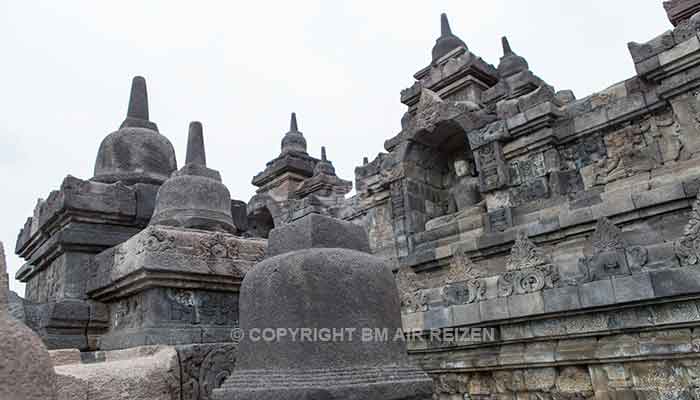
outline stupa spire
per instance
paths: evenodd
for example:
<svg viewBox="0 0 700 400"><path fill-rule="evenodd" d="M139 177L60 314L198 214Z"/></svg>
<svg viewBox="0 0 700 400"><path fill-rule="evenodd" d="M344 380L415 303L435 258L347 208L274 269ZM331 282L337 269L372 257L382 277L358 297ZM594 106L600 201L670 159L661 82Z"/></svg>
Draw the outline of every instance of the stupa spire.
<svg viewBox="0 0 700 400"><path fill-rule="evenodd" d="M503 52L504 56L511 55L513 54L513 52L510 45L508 40L506 36L503 36L502 38L502 42Z"/></svg>
<svg viewBox="0 0 700 400"><path fill-rule="evenodd" d="M325 146L322 146L321 149L321 156L323 161L327 161L326 150Z"/></svg>
<svg viewBox="0 0 700 400"><path fill-rule="evenodd" d="M147 88L145 79L141 76L135 76L132 80L131 90L130 95L126 118L121 125L121 128L130 127L137 127L151 129L157 131L158 129L155 123L151 122L149 119L149 112Z"/></svg>
<svg viewBox="0 0 700 400"><path fill-rule="evenodd" d="M131 118L145 120L149 120L149 113L146 80L141 76L135 76L132 81L131 91L130 96L127 114L127 118Z"/></svg>
<svg viewBox="0 0 700 400"><path fill-rule="evenodd" d="M446 13L442 13L440 18L441 22L441 34L432 50L432 60L435 61L439 59L459 47L467 48L466 44L458 37L453 34Z"/></svg>
<svg viewBox="0 0 700 400"><path fill-rule="evenodd" d="M502 41L503 53L498 68L499 75L503 78L511 76L515 74L529 69L527 61L522 57L516 54L511 47L507 37L503 36L501 40Z"/></svg>
<svg viewBox="0 0 700 400"><path fill-rule="evenodd" d="M290 126L290 132L298 132L298 126L296 114L297 113L293 112L291 113Z"/></svg>
<svg viewBox="0 0 700 400"><path fill-rule="evenodd" d="M441 36L448 36L452 35L452 32L450 27L448 18L446 13L442 13L441 16Z"/></svg>
<svg viewBox="0 0 700 400"><path fill-rule="evenodd" d="M191 121L189 127L188 142L187 147L186 164L195 164L203 166L206 166L206 159L203 136L203 128L201 122L197 121Z"/></svg>
<svg viewBox="0 0 700 400"><path fill-rule="evenodd" d="M282 140L281 149L283 154L286 153L293 152L306 153L306 141L303 136L303 134L299 131L298 126L296 113L292 112L291 114L289 131L287 132Z"/></svg>

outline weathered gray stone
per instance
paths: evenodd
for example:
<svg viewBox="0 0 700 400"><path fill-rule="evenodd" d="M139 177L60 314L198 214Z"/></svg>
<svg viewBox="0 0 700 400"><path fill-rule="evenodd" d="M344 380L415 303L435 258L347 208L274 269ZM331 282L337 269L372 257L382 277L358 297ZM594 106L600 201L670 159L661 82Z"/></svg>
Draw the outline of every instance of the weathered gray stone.
<svg viewBox="0 0 700 400"><path fill-rule="evenodd" d="M206 230L215 230L233 233L237 231L231 216L231 196L226 186L222 184L220 174L216 170L207 169L201 122L191 122L189 129L187 157L185 166L174 174L160 187L156 201L156 206L151 221L151 225L163 225Z"/></svg>
<svg viewBox="0 0 700 400"><path fill-rule="evenodd" d="M482 321L489 321L502 319L506 319L509 317L507 299L505 298L497 298L488 300L479 303L480 308L480 312Z"/></svg>
<svg viewBox="0 0 700 400"><path fill-rule="evenodd" d="M174 150L167 138L159 133L155 124L149 121L146 85L144 78L138 76L133 79L127 116L119 130L107 136L101 143L95 166L95 174L91 180L108 183L113 183L120 181L128 184L139 183L147 183L162 184L176 169L176 162Z"/></svg>
<svg viewBox="0 0 700 400"><path fill-rule="evenodd" d="M580 338L582 339L560 340L557 343L555 358L558 361L587 360L595 358L595 354L598 340L595 338Z"/></svg>
<svg viewBox="0 0 700 400"><path fill-rule="evenodd" d="M467 48L466 44L460 39L452 33L447 16L444 12L441 16L441 36L436 41L436 43L432 50L432 60L435 61L444 56L456 48L460 47Z"/></svg>
<svg viewBox="0 0 700 400"><path fill-rule="evenodd" d="M364 252L369 252L369 246L365 229L361 226L315 214L310 214L292 224L277 228L271 232L267 254L271 257L288 252L312 248L344 248Z"/></svg>
<svg viewBox="0 0 700 400"><path fill-rule="evenodd" d="M573 310L581 308L581 301L580 303L578 288L575 286L567 286L563 287L544 290L542 293L544 301L544 312L556 312Z"/></svg>
<svg viewBox="0 0 700 400"><path fill-rule="evenodd" d="M387 262L355 249L368 248L366 235L360 235L355 226L320 216L310 216L287 227L308 239L305 243L289 240L285 233L271 235L270 246L279 255L266 259L246 275L241 290L241 328L248 333L272 327L286 329L334 329L356 328L356 332L341 331L357 340L312 341L294 340L288 336L279 336L273 341L257 341L248 334L242 338L235 370L220 389L214 391L214 399L256 399L343 398L350 395L355 398L430 399L432 390L428 376L409 363L403 338L395 339L395 331L401 327L399 297L390 267ZM358 340L363 329L386 329L390 332L388 340ZM344 249L338 240L314 241L309 239L313 232L326 232L336 237L351 237ZM373 384L367 384L368 376Z"/></svg>
<svg viewBox="0 0 700 400"><path fill-rule="evenodd" d="M627 276L616 276L612 277L612 282L615 295L615 301L619 303L644 300L649 299L654 297L654 291L652 287L651 281L648 273L644 273Z"/></svg>
<svg viewBox="0 0 700 400"><path fill-rule="evenodd" d="M579 294L582 307L590 307L606 305L615 303L614 293L611 279L607 279L596 281L582 284L579 289Z"/></svg>
<svg viewBox="0 0 700 400"><path fill-rule="evenodd" d="M452 313L452 320L453 324L457 326L465 325L478 324L481 320L480 311L480 307L478 303L474 303L472 304L456 305L451 307Z"/></svg>
<svg viewBox="0 0 700 400"><path fill-rule="evenodd" d="M177 353L174 348L162 346L132 348L128 350L102 352L97 356L101 361L89 363L74 363L56 366L57 394L57 400L96 399L110 399L127 398L137 400L173 400L180 399L181 387L181 376ZM182 397L188 400L200 399L204 400L208 398L204 390L203 396L199 397Z"/></svg>
<svg viewBox="0 0 700 400"><path fill-rule="evenodd" d="M519 295L515 295L507 297L508 301L508 312L510 317L519 317L539 314L544 313L544 302L542 292L537 292L535 293L531 293Z"/></svg>
<svg viewBox="0 0 700 400"><path fill-rule="evenodd" d="M0 352L3 358L3 366L0 370L0 398L10 400L37 400L56 399L55 377L53 367L49 353L39 337L21 322L10 316L6 307L7 303L7 271L3 245L0 241L0 335L3 339L0 343Z"/></svg>
<svg viewBox="0 0 700 400"><path fill-rule="evenodd" d="M424 315L424 330L430 330L444 328L453 325L452 313L450 308L445 307L441 308L431 309L423 313Z"/></svg>
<svg viewBox="0 0 700 400"><path fill-rule="evenodd" d="M694 269L671 269L667 270L652 271L649 273L655 297L662 297L675 296L700 292L700 273Z"/></svg>
<svg viewBox="0 0 700 400"><path fill-rule="evenodd" d="M556 342L534 342L532 343L526 343L525 348L525 361L529 363L538 363L555 362L555 354Z"/></svg>
<svg viewBox="0 0 700 400"><path fill-rule="evenodd" d="M612 336L601 337L598 341L595 356L597 358L633 357L639 355L640 351L639 344L639 335L614 335Z"/></svg>
<svg viewBox="0 0 700 400"><path fill-rule="evenodd" d="M640 354L659 354L682 353L688 353L691 349L691 334L690 329L678 329L674 330L651 332L640 332Z"/></svg>
<svg viewBox="0 0 700 400"><path fill-rule="evenodd" d="M694 0L670 0L663 3L665 9L669 20L675 26L677 26L698 12L700 12L700 1Z"/></svg>

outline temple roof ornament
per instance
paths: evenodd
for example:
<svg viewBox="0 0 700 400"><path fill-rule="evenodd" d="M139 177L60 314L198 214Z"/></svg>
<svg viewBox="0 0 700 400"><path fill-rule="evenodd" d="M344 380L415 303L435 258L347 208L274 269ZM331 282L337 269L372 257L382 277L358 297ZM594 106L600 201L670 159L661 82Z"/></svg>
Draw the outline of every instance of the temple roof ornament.
<svg viewBox="0 0 700 400"><path fill-rule="evenodd" d="M155 209L150 225L162 225L236 233L236 228L232 221L231 209L231 198L229 190L221 182L221 177L218 171L207 168L203 137L203 128L200 122L195 121L190 123L189 130L186 164L161 186L158 192Z"/></svg>
<svg viewBox="0 0 700 400"><path fill-rule="evenodd" d="M511 76L519 72L525 71L529 69L529 66L526 59L516 54L512 49L507 38L505 35L502 39L503 52L504 54L500 61L498 68L499 75L503 78Z"/></svg>
<svg viewBox="0 0 700 400"><path fill-rule="evenodd" d="M321 174L324 174L334 176L336 175L335 169L332 164L332 163L327 160L326 151L325 145L321 147L321 159L316 165L314 169L314 176Z"/></svg>
<svg viewBox="0 0 700 400"><path fill-rule="evenodd" d="M95 165L93 181L108 183L113 183L121 181L127 184L143 183L156 184L162 184L177 168L174 149L169 140L158 132L157 125L149 120L148 99L145 79L140 76L133 77L127 115L118 130L108 135L102 142L99 149Z"/></svg>
<svg viewBox="0 0 700 400"><path fill-rule="evenodd" d="M441 13L441 36L437 39L432 51L432 60L435 61L444 56L451 51L459 47L463 47L468 49L464 41L452 33L446 13Z"/></svg>
<svg viewBox="0 0 700 400"><path fill-rule="evenodd" d="M303 153L307 153L307 144L302 132L299 131L297 122L296 113L292 112L290 122L290 129L285 135L282 141L281 146L282 154L288 153L293 151Z"/></svg>

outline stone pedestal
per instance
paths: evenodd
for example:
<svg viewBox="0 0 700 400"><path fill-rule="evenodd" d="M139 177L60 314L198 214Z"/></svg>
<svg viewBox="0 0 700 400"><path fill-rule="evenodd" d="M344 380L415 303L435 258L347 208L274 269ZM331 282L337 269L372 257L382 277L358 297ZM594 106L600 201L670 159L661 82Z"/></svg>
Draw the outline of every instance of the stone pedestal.
<svg viewBox="0 0 700 400"><path fill-rule="evenodd" d="M65 348L94 349L94 343L89 338L103 331L106 321L106 310L103 305L88 300L86 289L87 280L91 273L93 256L128 239L146 226L153 210L158 187L150 184L139 184L127 186L119 182L110 184L82 180L69 175L63 182L60 189L51 193L46 200L40 201L18 236L16 253L28 261L16 274L17 279L26 283L25 296L32 320L27 323L40 334L50 349Z"/></svg>
<svg viewBox="0 0 700 400"><path fill-rule="evenodd" d="M250 239L244 239L224 233L158 226L151 226L126 242L97 256L95 272L87 284L90 297L109 305L109 330L100 338L100 349L107 350L146 345L231 342L231 330L236 327L238 319L238 291L243 274L264 256L265 241Z"/></svg>

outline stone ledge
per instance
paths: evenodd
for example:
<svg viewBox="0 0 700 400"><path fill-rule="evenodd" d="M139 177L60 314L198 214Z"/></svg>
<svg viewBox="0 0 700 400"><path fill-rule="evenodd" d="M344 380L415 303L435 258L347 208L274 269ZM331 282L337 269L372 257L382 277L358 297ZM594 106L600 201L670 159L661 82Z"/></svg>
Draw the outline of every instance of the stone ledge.
<svg viewBox="0 0 700 400"><path fill-rule="evenodd" d="M620 275L575 286L558 287L528 294L492 298L472 303L443 307L437 299L430 303L438 306L425 311L403 314L404 321L408 324L405 329L411 331L428 331L447 327L491 325L493 323L505 324L527 317L555 317L564 312L582 312L588 310L634 304L662 304L664 299L692 295L700 298L700 270L690 267L645 272L629 275ZM435 292L439 298L439 287Z"/></svg>

